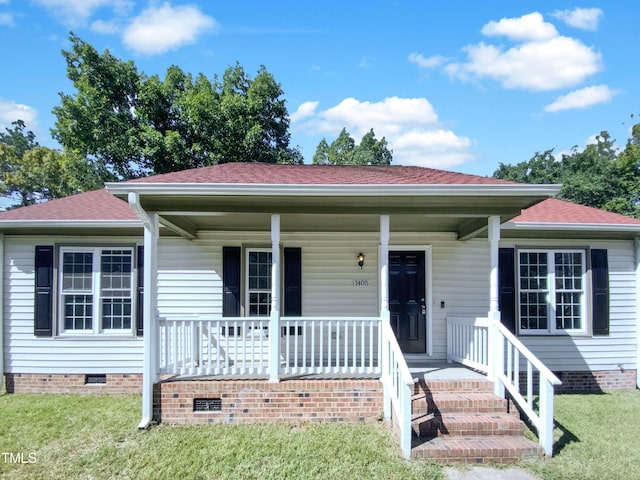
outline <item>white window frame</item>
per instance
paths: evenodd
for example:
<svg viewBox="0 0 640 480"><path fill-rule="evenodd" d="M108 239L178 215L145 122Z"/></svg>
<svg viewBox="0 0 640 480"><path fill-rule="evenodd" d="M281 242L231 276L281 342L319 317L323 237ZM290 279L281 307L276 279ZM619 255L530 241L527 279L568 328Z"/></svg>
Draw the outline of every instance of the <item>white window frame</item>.
<svg viewBox="0 0 640 480"><path fill-rule="evenodd" d="M521 335L541 335L586 334L588 321L588 305L587 270L586 258L587 260L586 250L582 249L558 248L521 248L516 250L517 259L516 264L516 289L517 293L516 300L518 333ZM547 255L547 292L546 296L547 314L547 329L534 329L522 328L521 321L521 282L520 274L521 270L521 253L534 253ZM560 329L556 328L556 295L557 291L555 283L555 253L578 253L581 257L582 270L581 277L580 318L581 328L577 329ZM531 291L542 291L542 289L532 289Z"/></svg>
<svg viewBox="0 0 640 480"><path fill-rule="evenodd" d="M128 246L109 245L111 246L60 246L58 250L57 273L58 278L56 295L58 319L57 326L59 336L91 336L95 335L116 336L132 336L135 332L135 313L136 309L135 300L135 283L136 269L134 247ZM129 296L119 298L130 299L131 309L131 327L121 329L102 329L102 320L101 269L101 259L103 252L108 250L128 251L131 257L131 273L129 281ZM64 253L92 253L92 282L91 289L83 290L65 290L63 281L64 269ZM92 295L92 329L65 329L65 308L64 299L65 295Z"/></svg>
<svg viewBox="0 0 640 480"><path fill-rule="evenodd" d="M249 284L250 270L250 254L255 252L260 253L264 252L268 253L272 253L271 248L245 248L245 274L244 278L245 290L245 317L253 316L250 313L250 293L269 293L269 306L271 303L271 299L272 291L271 287L264 289L257 288L252 289ZM266 315L261 315L260 317L270 316L268 312ZM270 277L272 275L271 266L269 272ZM274 282L273 278L271 278L271 282Z"/></svg>

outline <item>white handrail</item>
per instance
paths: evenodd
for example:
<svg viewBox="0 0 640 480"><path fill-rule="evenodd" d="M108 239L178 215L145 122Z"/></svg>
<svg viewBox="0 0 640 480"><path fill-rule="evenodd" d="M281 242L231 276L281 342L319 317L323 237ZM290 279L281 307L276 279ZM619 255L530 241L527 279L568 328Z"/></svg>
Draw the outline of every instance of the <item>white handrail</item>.
<svg viewBox="0 0 640 480"><path fill-rule="evenodd" d="M554 385L561 385L562 381L558 379L556 375L552 372L511 332L501 323L496 323L495 325L500 333L510 342L515 346L518 350L548 381Z"/></svg>
<svg viewBox="0 0 640 480"><path fill-rule="evenodd" d="M554 387L562 383L536 356L497 319L479 318L474 319L449 317L447 321L447 361L456 361L485 372L494 382L496 395L503 396L507 390L524 415L528 418L538 431L539 442L548 456L553 455L553 435ZM539 399L538 413L534 409L534 369L539 375L538 389ZM526 374L526 393L524 397L520 392L521 374Z"/></svg>
<svg viewBox="0 0 640 480"><path fill-rule="evenodd" d="M404 458L410 458L411 450L411 438L412 434L411 421L412 410L411 406L412 388L414 382L396 338L388 320L388 314L386 320L383 315L381 332L383 356L381 381L385 390L385 397L390 399L391 408L397 416L400 436L400 445ZM389 420L392 415L391 411L385 411L385 417Z"/></svg>
<svg viewBox="0 0 640 480"><path fill-rule="evenodd" d="M496 384L496 393L500 393L501 387L507 390L523 412L537 429L539 442L548 456L553 456L554 398L554 387L563 383L538 358L499 321L492 321L489 328L493 330L495 345L492 350L496 356L494 364L494 373ZM521 370L519 364L521 355L525 358L527 369L527 399L521 394L519 386ZM533 371L534 367L539 373L539 408L537 414L533 408ZM504 355L506 349L507 359L506 366Z"/></svg>

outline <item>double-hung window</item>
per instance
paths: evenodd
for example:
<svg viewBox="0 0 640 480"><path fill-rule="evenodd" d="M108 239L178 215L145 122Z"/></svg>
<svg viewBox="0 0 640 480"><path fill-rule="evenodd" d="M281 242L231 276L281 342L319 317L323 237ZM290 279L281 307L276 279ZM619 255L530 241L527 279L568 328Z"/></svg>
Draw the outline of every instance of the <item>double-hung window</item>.
<svg viewBox="0 0 640 480"><path fill-rule="evenodd" d="M522 249L518 251L519 325L519 333L526 334L586 333L586 256L584 250L544 250Z"/></svg>
<svg viewBox="0 0 640 480"><path fill-rule="evenodd" d="M271 294L272 280L271 276L272 260L271 249L249 249L246 251L247 259L247 278L246 282L247 288L247 308L249 316L269 316L271 308Z"/></svg>
<svg viewBox="0 0 640 480"><path fill-rule="evenodd" d="M133 248L97 247L61 247L59 253L59 334L123 334L132 332L133 324Z"/></svg>

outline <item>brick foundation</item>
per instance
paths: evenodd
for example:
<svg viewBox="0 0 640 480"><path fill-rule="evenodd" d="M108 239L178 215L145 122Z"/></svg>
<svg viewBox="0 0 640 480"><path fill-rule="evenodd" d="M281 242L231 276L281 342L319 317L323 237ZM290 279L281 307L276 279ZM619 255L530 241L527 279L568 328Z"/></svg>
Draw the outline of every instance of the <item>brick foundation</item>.
<svg viewBox="0 0 640 480"><path fill-rule="evenodd" d="M86 374L15 374L5 373L6 388L8 393L54 393L109 394L140 393L142 389L142 374L106 374L106 383L92 384L86 384Z"/></svg>
<svg viewBox="0 0 640 480"><path fill-rule="evenodd" d="M157 385L154 397L154 415L157 420L168 423L188 423L192 424L215 423L328 422L351 422L376 420L381 416L383 405L383 395L381 383L378 379L319 380L284 380L278 383L272 383L262 380L167 381ZM221 400L221 410L214 412L194 412L194 398L213 398Z"/></svg>
<svg viewBox="0 0 640 480"><path fill-rule="evenodd" d="M632 390L636 388L636 370L609 370L605 371L561 371L552 372L562 381L562 385L554 387L555 393L599 393L617 390ZM534 373L533 379L534 385L534 390L538 391L538 374ZM521 386L526 385L526 373L521 373L520 378L520 382Z"/></svg>
<svg viewBox="0 0 640 480"><path fill-rule="evenodd" d="M636 370L613 370L609 371L598 371L588 372L580 371L578 372L568 371L556 373L563 384L555 389L556 393L594 393L605 392L615 390L631 390L636 388Z"/></svg>

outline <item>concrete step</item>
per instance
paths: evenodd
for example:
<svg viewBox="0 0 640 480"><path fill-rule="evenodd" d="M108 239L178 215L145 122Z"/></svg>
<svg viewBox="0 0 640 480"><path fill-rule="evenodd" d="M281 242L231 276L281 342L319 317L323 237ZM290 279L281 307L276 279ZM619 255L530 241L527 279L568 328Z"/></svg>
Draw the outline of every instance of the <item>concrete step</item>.
<svg viewBox="0 0 640 480"><path fill-rule="evenodd" d="M429 438L445 435L471 436L484 435L522 435L524 431L524 424L519 418L507 413L453 413L438 415L430 414L415 418L412 422L413 431L418 437Z"/></svg>
<svg viewBox="0 0 640 480"><path fill-rule="evenodd" d="M477 393L493 393L494 383L485 379L478 379L474 378L468 379L430 379L416 378L414 385L414 394L435 392L442 393L458 393L462 392Z"/></svg>
<svg viewBox="0 0 640 480"><path fill-rule="evenodd" d="M420 393L412 396L412 413L413 417L428 414L463 413L507 413L509 405L508 401L491 393L472 393L468 392L454 393L425 393Z"/></svg>
<svg viewBox="0 0 640 480"><path fill-rule="evenodd" d="M459 462L476 464L491 463L511 463L522 459L542 456L543 452L541 447L523 436L497 435L486 436L482 435L470 436L445 435L426 440L415 437L413 439L412 458L428 459L443 463Z"/></svg>

